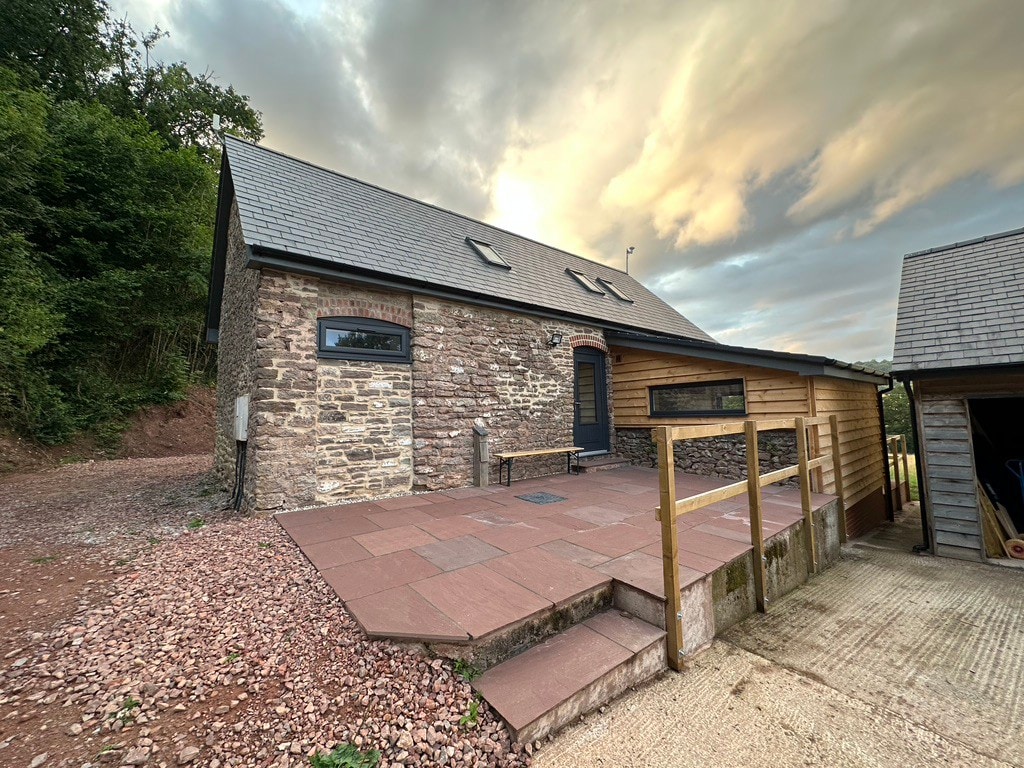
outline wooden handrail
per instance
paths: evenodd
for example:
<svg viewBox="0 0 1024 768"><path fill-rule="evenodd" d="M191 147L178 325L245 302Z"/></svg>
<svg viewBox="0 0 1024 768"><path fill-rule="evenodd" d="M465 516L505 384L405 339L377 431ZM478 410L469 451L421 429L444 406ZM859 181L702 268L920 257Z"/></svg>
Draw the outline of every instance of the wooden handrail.
<svg viewBox="0 0 1024 768"><path fill-rule="evenodd" d="M665 614L667 660L670 667L678 671L682 669L684 642L678 548L678 517L709 505L747 493L750 513L751 540L754 560L754 583L757 608L762 612L767 611L767 565L764 555L764 539L761 488L795 476L799 477L808 565L810 573L818 572L816 525L811 501L810 470L832 466L839 512L841 542L846 542L844 484L842 473L838 417L833 415L827 417L801 417L785 419L682 426L666 425L652 429L652 435L657 445L659 467L660 501L656 514L661 525L663 574L666 599ZM741 434L746 442L747 479L681 499L676 498L674 441ZM759 469L758 432L787 429L796 431L798 464L763 473ZM831 452L812 458L808 430L828 424L830 431ZM661 514L661 510L673 510L674 514Z"/></svg>

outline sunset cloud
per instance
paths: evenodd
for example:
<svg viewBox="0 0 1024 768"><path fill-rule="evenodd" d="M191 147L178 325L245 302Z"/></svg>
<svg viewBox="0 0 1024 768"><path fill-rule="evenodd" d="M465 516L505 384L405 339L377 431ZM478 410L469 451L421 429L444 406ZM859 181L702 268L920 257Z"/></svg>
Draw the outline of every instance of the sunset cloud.
<svg viewBox="0 0 1024 768"><path fill-rule="evenodd" d="M211 69L251 97L265 117L267 145L621 267L626 245L638 247L630 266L638 276L722 341L861 358L890 353L900 255L904 252L1024 225L1024 45L1024 4L1011 0L949 2L849 0L559 3L453 2L323 3L307 0L127 0L121 5L141 27L157 22L173 34L159 54Z"/></svg>

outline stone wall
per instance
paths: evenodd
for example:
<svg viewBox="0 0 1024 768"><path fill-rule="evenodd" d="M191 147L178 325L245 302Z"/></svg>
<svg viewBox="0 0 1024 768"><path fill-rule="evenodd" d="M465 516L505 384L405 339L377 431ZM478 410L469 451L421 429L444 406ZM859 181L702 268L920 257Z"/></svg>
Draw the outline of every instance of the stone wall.
<svg viewBox="0 0 1024 768"><path fill-rule="evenodd" d="M259 511L328 504L371 495L464 486L472 483L473 425L488 427L492 452L569 445L573 437L573 344L605 347L602 332L595 328L398 292L373 290L269 269L249 270L236 210L232 210L219 345L217 471L230 487L234 470L235 446L232 432L235 396L251 394L245 507ZM412 364L317 359L317 318L348 316L375 318L411 328ZM516 477L564 471L564 457L517 462ZM562 334L564 342L555 348L547 344L552 333Z"/></svg>
<svg viewBox="0 0 1024 768"><path fill-rule="evenodd" d="M260 275L258 271L246 268L247 250L243 239L236 206L233 202L228 228L223 300L217 352L217 402L215 452L215 470L225 487L232 489L235 479L236 444L234 437L234 414L236 397L253 393L255 385L256 318L255 307ZM250 482L253 476L251 471L252 454L246 474Z"/></svg>
<svg viewBox="0 0 1024 768"><path fill-rule="evenodd" d="M322 359L317 366L316 504L329 504L361 496L408 491L412 483L412 373L410 364ZM388 321L407 327L412 327L412 301L408 294L374 291L338 283L319 282L318 317L359 316Z"/></svg>
<svg viewBox="0 0 1024 768"><path fill-rule="evenodd" d="M472 478L472 429L475 422L489 429L491 452L571 445L573 434L573 350L568 338L575 334L590 334L601 340L600 330L503 311L416 296L413 305L413 402L415 487L434 489L470 485ZM564 471L564 456L550 459L529 459L518 463L516 477ZM565 341L555 348L546 343L552 333L561 333Z"/></svg>
<svg viewBox="0 0 1024 768"><path fill-rule="evenodd" d="M719 437L679 441L675 443L675 464L679 470L692 474L736 480L744 479L747 473L745 437L740 434ZM791 431L770 431L759 433L758 445L760 472L764 473L797 463L796 435ZM616 452L634 464L652 467L657 467L657 450L651 436L651 429L620 429L616 433Z"/></svg>

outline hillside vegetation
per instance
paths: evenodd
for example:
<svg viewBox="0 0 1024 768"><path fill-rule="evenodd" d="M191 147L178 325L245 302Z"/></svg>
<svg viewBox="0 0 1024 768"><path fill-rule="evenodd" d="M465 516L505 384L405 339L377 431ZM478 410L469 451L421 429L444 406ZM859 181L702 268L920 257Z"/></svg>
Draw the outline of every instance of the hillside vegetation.
<svg viewBox="0 0 1024 768"><path fill-rule="evenodd" d="M195 74L183 63L164 64L151 58L162 31L139 36L126 21L113 21L103 0L7 0L0 32L0 426L47 444L61 443L82 429L102 434L116 432L125 416L142 406L173 401L183 396L189 384L209 378L212 360L202 336L211 252L219 149L212 116L220 114L223 128L252 141L263 136L260 118L245 96L217 84L209 73Z"/></svg>

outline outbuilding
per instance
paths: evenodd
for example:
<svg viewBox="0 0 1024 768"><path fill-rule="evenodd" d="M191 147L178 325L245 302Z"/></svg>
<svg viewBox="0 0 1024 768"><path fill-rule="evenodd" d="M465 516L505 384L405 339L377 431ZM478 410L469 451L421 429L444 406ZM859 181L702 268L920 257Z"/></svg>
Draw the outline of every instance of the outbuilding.
<svg viewBox="0 0 1024 768"><path fill-rule="evenodd" d="M1018 533L1024 528L1024 259L1024 228L905 255L903 264L895 342L893 375L907 384L916 430L925 545L935 555L972 560L990 559L1006 563L1024 552Z"/></svg>

